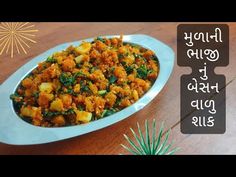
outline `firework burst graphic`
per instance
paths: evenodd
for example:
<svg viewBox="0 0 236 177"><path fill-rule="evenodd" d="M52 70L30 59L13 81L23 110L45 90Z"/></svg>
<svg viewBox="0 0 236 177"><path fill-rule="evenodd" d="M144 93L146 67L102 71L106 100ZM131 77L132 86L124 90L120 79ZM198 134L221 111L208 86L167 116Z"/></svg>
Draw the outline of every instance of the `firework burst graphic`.
<svg viewBox="0 0 236 177"><path fill-rule="evenodd" d="M39 30L34 29L34 25L33 25L28 22L1 22L0 25L0 55L2 55L5 51L7 55L9 52L12 59L14 56L14 52L17 52L19 55L22 51L23 52L26 54L27 54L26 48L30 48L29 44L32 43L37 43L31 38L35 37L35 34L33 34Z"/></svg>

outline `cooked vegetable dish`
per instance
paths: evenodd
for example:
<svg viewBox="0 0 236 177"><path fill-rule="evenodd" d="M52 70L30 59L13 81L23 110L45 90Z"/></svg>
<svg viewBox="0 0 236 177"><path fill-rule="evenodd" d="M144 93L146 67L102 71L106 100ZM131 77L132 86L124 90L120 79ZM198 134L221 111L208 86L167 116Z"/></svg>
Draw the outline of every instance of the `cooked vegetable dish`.
<svg viewBox="0 0 236 177"><path fill-rule="evenodd" d="M75 125L85 123L106 117L123 109L134 103L148 91L158 76L159 70L158 60L153 51L147 49L135 44L123 42L121 35L119 38L105 38L97 37L91 42L83 42L78 46L70 46L65 50L57 52L50 56L43 62L39 63L35 69L21 81L14 94L10 96L13 102L14 108L17 114L24 120L36 126L49 127L55 127Z"/></svg>

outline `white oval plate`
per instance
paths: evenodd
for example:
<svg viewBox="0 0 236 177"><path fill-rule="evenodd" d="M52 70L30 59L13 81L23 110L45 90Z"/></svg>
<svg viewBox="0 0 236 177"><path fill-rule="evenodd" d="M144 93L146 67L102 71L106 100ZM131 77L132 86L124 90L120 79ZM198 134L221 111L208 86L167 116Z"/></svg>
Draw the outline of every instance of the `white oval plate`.
<svg viewBox="0 0 236 177"><path fill-rule="evenodd" d="M126 118L140 110L145 106L159 93L166 83L172 72L174 64L174 53L172 49L163 43L149 36L137 34L138 35L124 35L123 40L125 42L129 42L137 44L154 51L159 60L160 70L158 77L153 85L148 92L135 103L132 105L108 117L85 124L65 127L51 128L38 127L30 124L18 117L14 110L12 102L9 97L15 90L22 79L36 67L38 63L44 60L55 52L66 49L70 45L79 45L83 41L92 41L93 38L83 40L59 45L51 49L36 57L20 68L5 81L0 87L0 135L0 142L8 144L19 145L25 145L40 144L57 141L81 135L106 127ZM108 38L117 37L117 35L113 36L105 36Z"/></svg>

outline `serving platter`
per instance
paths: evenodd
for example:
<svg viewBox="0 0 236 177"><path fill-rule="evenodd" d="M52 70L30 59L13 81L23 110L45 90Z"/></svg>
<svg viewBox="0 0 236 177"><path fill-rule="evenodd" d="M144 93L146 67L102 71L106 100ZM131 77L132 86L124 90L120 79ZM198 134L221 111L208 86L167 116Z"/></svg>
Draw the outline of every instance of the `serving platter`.
<svg viewBox="0 0 236 177"><path fill-rule="evenodd" d="M158 40L147 35L137 34L132 35L123 35L123 41L125 42L137 44L153 51L158 58L160 70L157 78L152 87L136 102L130 106L116 113L101 119L84 124L66 127L50 128L40 127L30 124L19 118L14 109L12 102L9 97L16 89L21 80L35 68L39 62L43 61L54 53L65 49L71 45L78 46L83 41L91 42L94 38L85 39L78 41L66 43L62 44L50 49L38 56L34 58L20 68L5 81L0 87L0 112L1 110L0 119L0 142L7 144L18 145L27 145L48 143L65 139L81 135L104 128L120 121L130 116L140 110L156 97L167 82L173 69L175 56L173 51L170 47ZM119 37L118 35L110 35L101 37L108 37L106 38Z"/></svg>

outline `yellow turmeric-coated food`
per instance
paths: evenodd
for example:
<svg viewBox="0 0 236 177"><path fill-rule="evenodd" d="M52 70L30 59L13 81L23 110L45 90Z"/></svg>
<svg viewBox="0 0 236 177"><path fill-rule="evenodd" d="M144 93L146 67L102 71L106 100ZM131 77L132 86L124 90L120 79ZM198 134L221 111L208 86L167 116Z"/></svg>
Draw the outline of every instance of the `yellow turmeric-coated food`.
<svg viewBox="0 0 236 177"><path fill-rule="evenodd" d="M123 42L121 35L119 38L113 38L109 39L100 37L96 38L91 42L83 42L78 46L70 46L65 50L57 52L50 56L43 62L39 63L37 67L25 78L21 82L14 93L10 97L13 101L15 110L22 119L36 126L51 127L57 127L81 124L103 118L121 110L131 105L140 99L150 88L158 76L159 70L158 60L153 51L147 49L135 44Z"/></svg>

